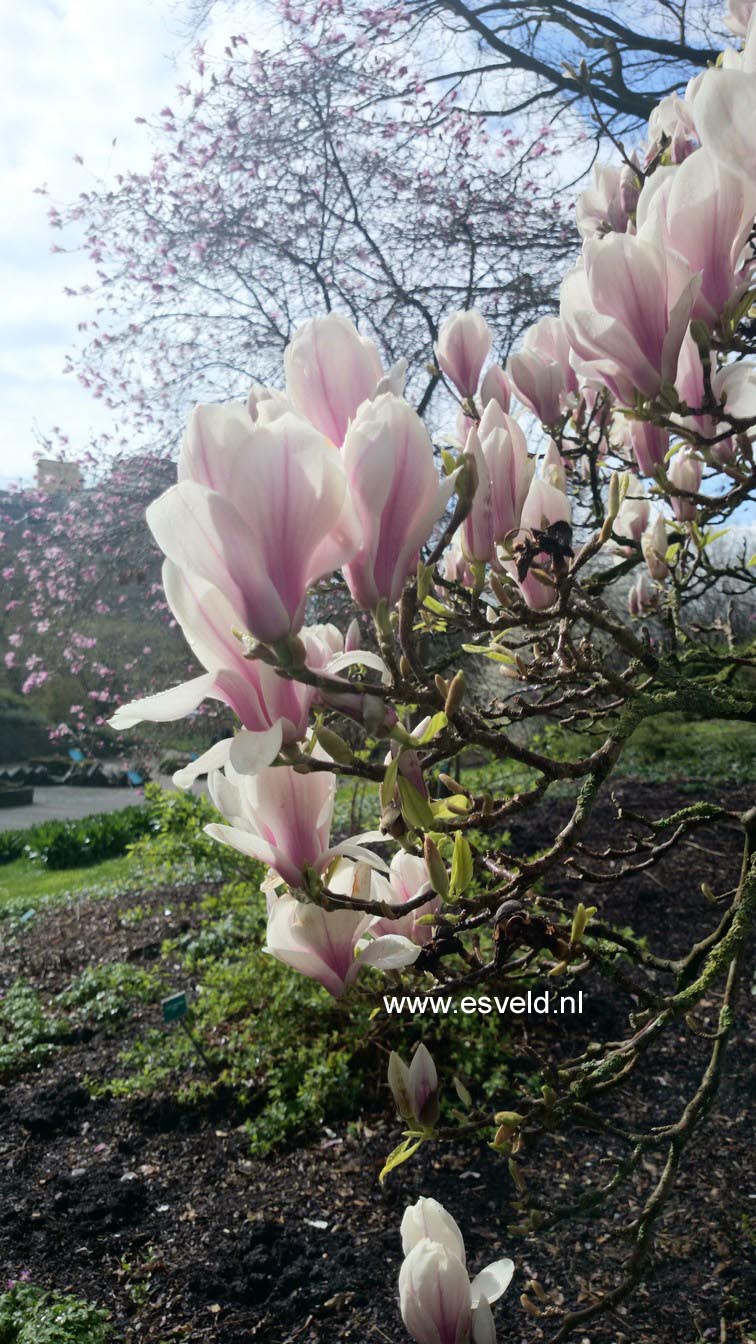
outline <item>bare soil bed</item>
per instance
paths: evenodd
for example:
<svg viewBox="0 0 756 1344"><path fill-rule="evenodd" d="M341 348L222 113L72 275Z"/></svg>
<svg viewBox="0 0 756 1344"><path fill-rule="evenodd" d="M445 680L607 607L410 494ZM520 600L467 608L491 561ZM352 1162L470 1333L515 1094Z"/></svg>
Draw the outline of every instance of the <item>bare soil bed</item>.
<svg viewBox="0 0 756 1344"><path fill-rule="evenodd" d="M438 1197L461 1223L473 1269L504 1253L518 1266L513 1286L495 1310L500 1340L520 1344L551 1339L559 1318L529 1317L518 1301L528 1280L536 1277L555 1307L581 1305L615 1281L630 1244L622 1231L660 1170L664 1152L652 1152L629 1192L591 1218L562 1222L540 1237L517 1238L506 1229L519 1218L507 1165L483 1141L429 1146L379 1186L378 1171L400 1132L389 1106L349 1127L321 1128L295 1147L260 1160L251 1157L238 1101L222 1092L204 1107L181 1105L170 1095L128 1101L92 1100L84 1080L110 1077L126 1041L155 1020L147 1005L118 1032L76 1032L45 1066L21 1074L0 1091L0 1263L3 1280L20 1277L97 1302L112 1312L115 1340L130 1344L221 1341L225 1344L408 1344L398 1311L399 1224L404 1207L422 1193ZM746 1344L756 1323L756 1179L753 1138L756 1085L756 1033L749 971L724 1081L711 1116L686 1152L675 1192L659 1223L652 1267L634 1297L615 1314L592 1323L574 1336L584 1344ZM137 928L123 928L115 902L99 901L53 909L7 935L1 974L4 987L21 975L47 996L60 991L83 966L99 961L154 959L165 936L198 924L197 892L187 889L171 898L139 895L152 912ZM740 846L736 831L699 831L650 874L640 874L601 893L579 890L666 953L681 950L718 920L700 890L703 881L720 890L739 870ZM622 1099L636 1119L656 1124L678 1114L694 1089L711 1045L681 1025L623 1090ZM623 1149L610 1137L575 1131L551 1136L523 1163L530 1187L553 1199L576 1193L576 1181L602 1181ZM591 980L583 1018L522 1021L522 1048L557 1058L622 1025L629 1005L620 992ZM615 786L620 799L656 815L697 798L690 790L630 783ZM512 828L518 849L536 848L543 838L524 820ZM731 789L720 796L732 808L750 804L745 791ZM596 813L594 838L606 823L608 802Z"/></svg>

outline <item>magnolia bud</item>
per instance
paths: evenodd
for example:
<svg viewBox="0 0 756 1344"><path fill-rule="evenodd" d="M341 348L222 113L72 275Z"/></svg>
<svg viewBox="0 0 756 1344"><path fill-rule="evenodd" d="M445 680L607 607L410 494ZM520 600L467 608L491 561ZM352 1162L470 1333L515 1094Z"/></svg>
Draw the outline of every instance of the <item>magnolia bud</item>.
<svg viewBox="0 0 756 1344"><path fill-rule="evenodd" d="M348 627L344 641L344 652L352 652L361 648L361 633L359 624L356 618L352 618Z"/></svg>
<svg viewBox="0 0 756 1344"><path fill-rule="evenodd" d="M388 1070L388 1081L400 1117L409 1122L414 1122L422 1128L432 1127L439 1118L439 1085L436 1067L430 1054L424 1044L420 1043L413 1056L409 1069L395 1052L391 1052Z"/></svg>
<svg viewBox="0 0 756 1344"><path fill-rule="evenodd" d="M462 467L457 477L456 491L459 502L471 507L478 488L479 481L477 465L474 455L466 452L462 456Z"/></svg>
<svg viewBox="0 0 756 1344"><path fill-rule="evenodd" d="M669 568L665 560L667 549L667 537L665 524L662 516L658 514L652 525L648 527L641 537L641 547L642 553L652 579L661 582L668 576Z"/></svg>
<svg viewBox="0 0 756 1344"><path fill-rule="evenodd" d="M426 835L424 839L423 852L431 884L436 893L445 899L449 892L449 880L447 870L436 845L430 837Z"/></svg>
<svg viewBox="0 0 756 1344"><path fill-rule="evenodd" d="M449 686L444 707L444 711L450 720L461 704L465 690L464 673L460 670L454 677Z"/></svg>
<svg viewBox="0 0 756 1344"><path fill-rule="evenodd" d="M348 765L354 761L354 755L350 746L339 734L321 724L316 731L316 736L318 741L334 762L341 764Z"/></svg>

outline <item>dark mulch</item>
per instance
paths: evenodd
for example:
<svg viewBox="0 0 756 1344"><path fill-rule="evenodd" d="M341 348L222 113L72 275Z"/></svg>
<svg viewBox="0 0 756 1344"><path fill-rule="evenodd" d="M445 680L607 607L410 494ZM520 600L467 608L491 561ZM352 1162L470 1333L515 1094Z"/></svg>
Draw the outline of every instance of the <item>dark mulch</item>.
<svg viewBox="0 0 756 1344"><path fill-rule="evenodd" d="M506 1252L517 1261L516 1283L496 1309L500 1340L521 1344L550 1339L556 1321L529 1317L518 1301L529 1279L537 1277L554 1306L584 1304L613 1281L629 1248L622 1230L660 1172L663 1152L652 1152L628 1192L595 1217L561 1223L538 1238L518 1239L506 1229L518 1216L507 1165L484 1144L430 1146L380 1187L377 1178L384 1157L398 1139L398 1126L389 1115L362 1118L360 1132L322 1129L297 1149L253 1161L233 1098L217 1097L212 1110L180 1105L170 1097L131 1102L92 1101L82 1080L108 1076L127 1037L102 1035L70 1043L49 1065L0 1091L0 1253L7 1278L28 1272L34 1281L98 1301L112 1310L116 1338L126 1344L166 1344L170 1341L279 1344L407 1344L396 1304L400 1214L421 1192L438 1197L461 1222L473 1269ZM615 1315L576 1332L581 1344L745 1344L756 1319L756 1185L753 1156L754 1024L749 981L716 1108L686 1154L676 1191L659 1224L653 1265L642 1287ZM134 929L119 925L117 905L100 902L52 912L7 944L3 980L21 972L48 993L59 989L92 960L152 959L163 937L196 924L196 891L154 896L150 918ZM701 881L721 891L738 874L739 842L735 831L705 829L653 871L604 890L581 890L617 923L645 933L657 949L680 951L717 920L701 892ZM678 1115L700 1076L710 1045L680 1024L613 1103L645 1125ZM616 1140L574 1132L551 1135L522 1160L529 1187L546 1198L571 1200L586 1182L604 1182L622 1150ZM521 1046L560 1056L622 1024L628 1005L622 994L593 979L583 1018L523 1021ZM652 814L695 800L696 793L635 784L618 786L619 799ZM526 849L542 840L543 814L512 827L516 846ZM600 839L609 817L605 806L597 814L593 839ZM722 796L729 807L748 805L742 789Z"/></svg>

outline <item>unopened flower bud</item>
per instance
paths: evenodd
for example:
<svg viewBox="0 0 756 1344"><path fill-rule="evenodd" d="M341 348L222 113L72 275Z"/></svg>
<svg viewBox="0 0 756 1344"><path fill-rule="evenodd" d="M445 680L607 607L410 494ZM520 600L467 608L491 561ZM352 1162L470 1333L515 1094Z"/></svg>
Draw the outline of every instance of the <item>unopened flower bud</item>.
<svg viewBox="0 0 756 1344"><path fill-rule="evenodd" d="M667 542L666 526L661 515L657 515L653 523L646 530L641 537L641 550L652 579L661 582L666 578L669 572L669 568L666 562Z"/></svg>
<svg viewBox="0 0 756 1344"><path fill-rule="evenodd" d="M430 1053L421 1042L413 1056L409 1069L395 1052L391 1052L388 1071L388 1081L400 1117L423 1128L430 1128L437 1122L439 1114L439 1082L436 1068Z"/></svg>
<svg viewBox="0 0 756 1344"><path fill-rule="evenodd" d="M477 465L473 454L465 452L462 457L462 464L456 483L456 492L460 503L472 506L479 482Z"/></svg>
<svg viewBox="0 0 756 1344"><path fill-rule="evenodd" d="M449 892L449 879L446 867L435 844L427 834L424 839L423 851L431 884L436 893L445 899Z"/></svg>
<svg viewBox="0 0 756 1344"><path fill-rule="evenodd" d="M334 762L341 764L348 765L354 761L354 755L352 749L342 736L330 729L322 725L317 728L316 735L318 741Z"/></svg>
<svg viewBox="0 0 756 1344"><path fill-rule="evenodd" d="M444 711L450 720L461 703L464 696L465 687L464 674L461 670L456 673L449 686L444 706Z"/></svg>
<svg viewBox="0 0 756 1344"><path fill-rule="evenodd" d="M348 626L344 641L344 652L351 652L360 649L362 637L359 624L356 618L353 618Z"/></svg>

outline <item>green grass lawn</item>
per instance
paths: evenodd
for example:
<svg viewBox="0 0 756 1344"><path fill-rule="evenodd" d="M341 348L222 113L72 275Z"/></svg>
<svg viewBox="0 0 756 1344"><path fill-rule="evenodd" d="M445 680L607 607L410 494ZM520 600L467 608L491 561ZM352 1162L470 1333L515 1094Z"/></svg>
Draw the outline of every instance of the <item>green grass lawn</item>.
<svg viewBox="0 0 756 1344"><path fill-rule="evenodd" d="M64 870L50 870L23 858L0 868L0 918L10 915L18 915L51 901L63 901L83 894L108 895L127 886L134 877L134 864L128 854L95 865Z"/></svg>

